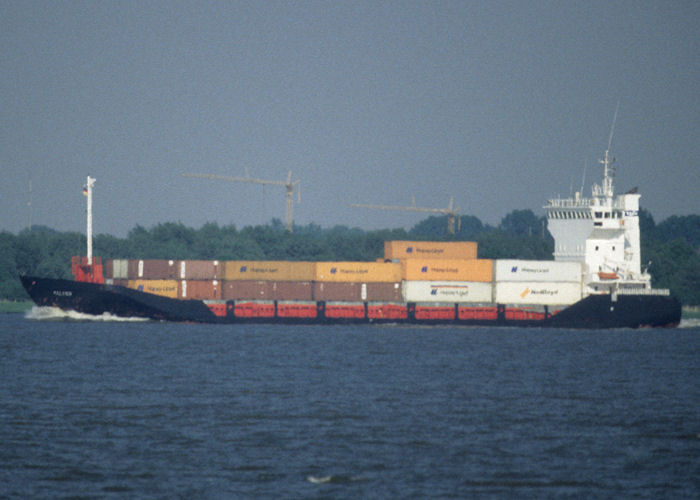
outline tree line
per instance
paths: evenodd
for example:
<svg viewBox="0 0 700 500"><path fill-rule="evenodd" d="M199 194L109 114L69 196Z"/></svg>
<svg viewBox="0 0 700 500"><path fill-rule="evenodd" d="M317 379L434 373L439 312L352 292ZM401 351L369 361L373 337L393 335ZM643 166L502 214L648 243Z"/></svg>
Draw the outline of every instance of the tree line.
<svg viewBox="0 0 700 500"><path fill-rule="evenodd" d="M149 228L137 225L123 238L101 233L93 238L93 253L105 259L119 258L136 259L277 260L330 261L335 260L372 261L383 257L385 240L477 241L479 258L503 259L508 258L548 260L552 258L553 240L547 231L545 218L536 216L531 210L515 210L504 217L498 226L483 224L476 216L460 216L455 234L447 234L447 216L430 216L409 230L401 229L365 230L343 226L323 228L315 224L294 227L292 233L288 233L279 219L273 219L269 224L239 228L234 225L205 224L199 229L190 228L178 222L161 223ZM700 305L700 215L673 216L656 225L650 213L642 210L640 216L642 239L642 261L652 275L654 287L668 288L687 305ZM77 232L60 232L44 226L35 226L17 233L0 232L0 299L21 300L28 298L17 277L21 273L56 278L71 278L70 257L85 254L86 236Z"/></svg>

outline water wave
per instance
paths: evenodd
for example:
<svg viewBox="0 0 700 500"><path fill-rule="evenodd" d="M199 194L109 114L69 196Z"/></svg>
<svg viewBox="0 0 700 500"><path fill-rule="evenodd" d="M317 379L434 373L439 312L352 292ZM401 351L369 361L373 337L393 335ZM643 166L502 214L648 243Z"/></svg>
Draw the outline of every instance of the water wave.
<svg viewBox="0 0 700 500"><path fill-rule="evenodd" d="M134 317L121 317L108 313L104 313L100 315L93 315L72 311L65 311L56 307L38 306L34 306L25 313L25 318L36 320L61 320L84 321L99 321L122 322L135 322L148 321L148 318Z"/></svg>
<svg viewBox="0 0 700 500"><path fill-rule="evenodd" d="M700 318L689 318L685 319L682 319L678 327L679 328L700 328Z"/></svg>
<svg viewBox="0 0 700 500"><path fill-rule="evenodd" d="M350 476L342 475L336 475L318 476L310 475L306 478L308 482L315 484L338 483L347 483L354 482L363 481L363 479L359 477Z"/></svg>

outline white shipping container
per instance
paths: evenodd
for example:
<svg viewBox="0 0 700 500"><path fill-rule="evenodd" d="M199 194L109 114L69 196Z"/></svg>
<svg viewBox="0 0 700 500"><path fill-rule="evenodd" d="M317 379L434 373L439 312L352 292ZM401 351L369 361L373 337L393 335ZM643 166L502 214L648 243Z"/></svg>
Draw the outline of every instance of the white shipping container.
<svg viewBox="0 0 700 500"><path fill-rule="evenodd" d="M113 259L112 262L113 269L112 270L112 275L114 279L128 279L128 259Z"/></svg>
<svg viewBox="0 0 700 500"><path fill-rule="evenodd" d="M480 303L492 303L492 283L480 282L442 281L415 281L411 280L403 282L403 297L406 302L436 302L455 303L459 302Z"/></svg>
<svg viewBox="0 0 700 500"><path fill-rule="evenodd" d="M573 282L580 283L582 278L582 262L576 262L545 261L529 260L495 260L495 281L500 282Z"/></svg>
<svg viewBox="0 0 700 500"><path fill-rule="evenodd" d="M495 302L499 304L528 304L551 305L570 305L580 300L582 296L581 287L580 283L562 282L536 282L496 282L494 289Z"/></svg>

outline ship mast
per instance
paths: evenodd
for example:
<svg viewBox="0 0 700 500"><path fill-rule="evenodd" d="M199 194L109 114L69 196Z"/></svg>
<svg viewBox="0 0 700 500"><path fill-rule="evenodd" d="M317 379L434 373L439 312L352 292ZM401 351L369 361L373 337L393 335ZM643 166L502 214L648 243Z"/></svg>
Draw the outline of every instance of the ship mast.
<svg viewBox="0 0 700 500"><path fill-rule="evenodd" d="M87 198L87 264L92 266L92 196L92 191L96 178L91 178L88 174L87 178L85 191Z"/></svg>
<svg viewBox="0 0 700 500"><path fill-rule="evenodd" d="M611 158L610 154L616 120L619 108L619 102L615 111L610 133L607 150L606 148L603 159L598 161L603 165L603 177L602 186L598 189L594 189L593 195L608 198L612 198L614 194L614 190L613 183L615 170L614 167L614 158ZM599 186L593 186L596 188Z"/></svg>

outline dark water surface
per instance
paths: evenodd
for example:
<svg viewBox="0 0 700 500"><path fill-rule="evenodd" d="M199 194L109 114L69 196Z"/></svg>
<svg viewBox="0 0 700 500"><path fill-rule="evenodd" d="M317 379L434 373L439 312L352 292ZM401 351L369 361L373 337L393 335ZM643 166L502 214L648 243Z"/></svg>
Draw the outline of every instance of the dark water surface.
<svg viewBox="0 0 700 500"><path fill-rule="evenodd" d="M576 331L532 329L368 327L211 326L146 322L39 321L16 314L0 315L0 496L12 498L451 498L497 497L698 498L700 494L700 329Z"/></svg>

